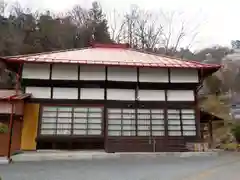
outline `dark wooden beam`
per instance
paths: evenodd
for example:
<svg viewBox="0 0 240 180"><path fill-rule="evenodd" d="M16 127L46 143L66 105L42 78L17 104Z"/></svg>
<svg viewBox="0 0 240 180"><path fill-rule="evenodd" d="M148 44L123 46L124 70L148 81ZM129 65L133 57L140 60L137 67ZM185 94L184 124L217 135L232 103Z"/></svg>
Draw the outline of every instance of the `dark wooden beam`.
<svg viewBox="0 0 240 180"><path fill-rule="evenodd" d="M66 87L87 88L106 88L127 89L135 89L138 87L139 89L154 90L165 90L169 89L174 90L193 90L197 88L198 83L163 83L133 82L125 82L105 81L107 80L101 81L85 81L79 80L81 81L75 80L52 80L32 79L22 79L22 86L47 87Z"/></svg>

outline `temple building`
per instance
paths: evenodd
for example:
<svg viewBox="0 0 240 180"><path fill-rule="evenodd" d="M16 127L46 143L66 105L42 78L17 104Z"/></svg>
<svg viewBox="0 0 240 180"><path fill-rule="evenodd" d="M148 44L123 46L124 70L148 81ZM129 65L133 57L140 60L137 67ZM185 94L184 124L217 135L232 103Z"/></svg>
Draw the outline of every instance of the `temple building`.
<svg viewBox="0 0 240 180"><path fill-rule="evenodd" d="M107 152L154 152L187 151L186 142L197 142L201 140L200 125L200 111L197 100L197 91L204 78L217 71L221 67L218 65L187 61L180 59L142 52L129 48L127 44L113 44L107 45L95 44L91 47L83 49L76 49L28 55L0 58L12 70L19 74L19 91L28 96L24 100L21 130L19 144L21 150L52 149L103 149Z"/></svg>

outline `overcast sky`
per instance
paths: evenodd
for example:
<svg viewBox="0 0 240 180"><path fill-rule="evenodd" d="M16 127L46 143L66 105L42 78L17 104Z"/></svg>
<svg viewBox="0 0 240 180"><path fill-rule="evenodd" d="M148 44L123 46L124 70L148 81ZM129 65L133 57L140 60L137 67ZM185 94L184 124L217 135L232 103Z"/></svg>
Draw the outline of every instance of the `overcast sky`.
<svg viewBox="0 0 240 180"><path fill-rule="evenodd" d="M194 44L194 49L197 49L217 44L224 45L230 45L230 41L236 39L240 39L240 23L238 22L240 18L240 13L238 13L240 5L240 0L197 0L199 1L191 0L99 0L105 12L111 12L113 8L120 12L129 10L130 5L135 4L144 9L149 10L157 11L158 9L162 9L168 11L175 11L175 10L183 12L188 17L197 17L196 21L201 24L199 29L198 29L200 33L197 37ZM22 6L34 8L36 10L42 10L49 9L56 12L62 12L66 11L70 9L76 4L82 5L84 7L90 7L92 0L18 0ZM12 2L16 0L4 0L7 2Z"/></svg>

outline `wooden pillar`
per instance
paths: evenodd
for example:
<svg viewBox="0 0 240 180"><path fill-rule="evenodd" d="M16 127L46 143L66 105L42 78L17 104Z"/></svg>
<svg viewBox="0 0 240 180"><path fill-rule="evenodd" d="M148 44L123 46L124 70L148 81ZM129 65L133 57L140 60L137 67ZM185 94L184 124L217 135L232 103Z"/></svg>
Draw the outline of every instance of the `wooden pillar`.
<svg viewBox="0 0 240 180"><path fill-rule="evenodd" d="M7 128L9 128L8 141L8 146L7 157L10 162L11 160L11 151L12 139L14 123L13 115L14 111L14 104L15 103L11 102L11 111L9 123L9 127Z"/></svg>
<svg viewBox="0 0 240 180"><path fill-rule="evenodd" d="M212 145L213 141L213 131L212 124L212 120L209 120L208 125L209 126L208 129L209 134L210 138L210 147Z"/></svg>
<svg viewBox="0 0 240 180"><path fill-rule="evenodd" d="M200 110L198 104L197 90L195 88L194 93L195 104L194 102L195 106L194 104L195 108L196 125L196 135L198 140L201 140L201 132L200 117Z"/></svg>
<svg viewBox="0 0 240 180"><path fill-rule="evenodd" d="M108 119L107 108L108 110L107 105L107 95L108 79L108 67L105 67L105 75L104 90L104 100L103 115L102 122L103 120L103 127L104 143L104 148L105 152L109 152L108 147L108 122L107 117Z"/></svg>

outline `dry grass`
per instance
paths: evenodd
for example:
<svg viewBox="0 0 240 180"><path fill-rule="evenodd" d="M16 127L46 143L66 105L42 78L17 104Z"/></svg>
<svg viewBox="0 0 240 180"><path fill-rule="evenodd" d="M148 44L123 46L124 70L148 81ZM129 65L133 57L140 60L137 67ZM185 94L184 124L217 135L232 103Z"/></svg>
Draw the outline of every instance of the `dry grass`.
<svg viewBox="0 0 240 180"><path fill-rule="evenodd" d="M219 127L217 124L215 129L213 125L213 140L212 144L213 146L217 146L220 144L228 144L233 142L235 140L234 139L231 132L231 125L233 122L232 118L230 114L230 108L228 98L226 98L222 95L218 96L214 95L208 95L205 99L200 102L200 105L202 109L224 120L224 125ZM231 143L230 146L232 146Z"/></svg>
<svg viewBox="0 0 240 180"><path fill-rule="evenodd" d="M225 150L234 151L238 150L239 146L237 143L229 143L225 144L221 144L220 148Z"/></svg>
<svg viewBox="0 0 240 180"><path fill-rule="evenodd" d="M200 102L200 107L206 111L214 115L223 119L224 119L225 123L225 124L229 124L227 123L232 122L232 119L230 115L230 111L228 99L221 97L223 96L208 95L205 99Z"/></svg>

